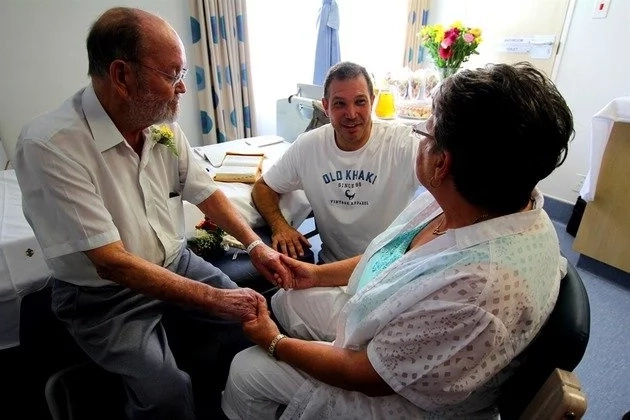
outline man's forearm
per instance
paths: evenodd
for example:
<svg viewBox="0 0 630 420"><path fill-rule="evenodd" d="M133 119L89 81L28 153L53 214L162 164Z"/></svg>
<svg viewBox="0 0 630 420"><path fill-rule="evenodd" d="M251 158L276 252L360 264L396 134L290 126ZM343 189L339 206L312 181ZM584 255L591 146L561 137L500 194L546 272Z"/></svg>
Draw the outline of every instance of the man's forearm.
<svg viewBox="0 0 630 420"><path fill-rule="evenodd" d="M260 180L254 186L252 192L252 198L255 206L269 227L274 231L279 228L285 226L290 226L284 217L279 206L280 195L270 188L264 181Z"/></svg>
<svg viewBox="0 0 630 420"><path fill-rule="evenodd" d="M211 196L198 205L198 208L208 217L219 226L246 246L259 238L240 214L238 210L225 195L222 191L216 190Z"/></svg>
<svg viewBox="0 0 630 420"><path fill-rule="evenodd" d="M213 309L208 303L215 301L214 296L218 290L201 282L191 281L158 265L149 262L130 253L124 249L123 243L119 241L85 252L95 266L100 277L109 280L157 299L175 302L187 306L192 306L213 312Z"/></svg>

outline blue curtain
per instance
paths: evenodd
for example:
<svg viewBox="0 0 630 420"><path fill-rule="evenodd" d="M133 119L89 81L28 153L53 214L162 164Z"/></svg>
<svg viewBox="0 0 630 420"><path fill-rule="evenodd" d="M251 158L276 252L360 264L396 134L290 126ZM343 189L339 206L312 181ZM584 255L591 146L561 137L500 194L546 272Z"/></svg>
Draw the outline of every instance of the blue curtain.
<svg viewBox="0 0 630 420"><path fill-rule="evenodd" d="M316 48L313 83L317 85L323 85L327 71L332 66L340 61L340 52L338 31L339 27L339 14L337 4L335 0L322 0L322 7L320 8L318 20L318 34Z"/></svg>
<svg viewBox="0 0 630 420"><path fill-rule="evenodd" d="M254 124L253 91L250 83L249 46L246 28L246 0L189 0L191 15L191 26L193 45L193 56L191 60L194 64L197 92L201 112L202 144L213 144L256 135L253 131Z"/></svg>

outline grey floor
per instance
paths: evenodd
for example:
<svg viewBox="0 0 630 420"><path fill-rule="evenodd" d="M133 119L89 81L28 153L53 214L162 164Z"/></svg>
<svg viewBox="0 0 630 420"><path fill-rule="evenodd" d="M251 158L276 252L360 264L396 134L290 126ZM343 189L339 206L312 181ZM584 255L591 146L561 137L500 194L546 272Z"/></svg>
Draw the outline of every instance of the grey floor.
<svg viewBox="0 0 630 420"><path fill-rule="evenodd" d="M582 388L587 395L588 407L584 419L589 420L620 420L630 408L630 275L614 268L576 253L572 248L574 238L566 232L566 225L560 221L554 221L562 252L577 268L588 292L591 309L591 334L585 355L575 371L582 384ZM314 227L312 219L307 219L299 229L304 233L312 231ZM321 242L318 235L310 239L315 255L321 248Z"/></svg>
<svg viewBox="0 0 630 420"><path fill-rule="evenodd" d="M620 419L630 408L630 274L626 273L572 251L573 237L567 233L563 223L554 221L563 253L577 268L588 292L591 310L591 334L585 355L575 371L581 382L588 399L588 408L584 419Z"/></svg>

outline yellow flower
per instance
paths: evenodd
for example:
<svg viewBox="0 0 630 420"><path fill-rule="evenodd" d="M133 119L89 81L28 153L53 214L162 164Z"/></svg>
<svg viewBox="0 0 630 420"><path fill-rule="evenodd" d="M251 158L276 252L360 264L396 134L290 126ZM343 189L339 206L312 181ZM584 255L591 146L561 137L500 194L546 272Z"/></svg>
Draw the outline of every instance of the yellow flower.
<svg viewBox="0 0 630 420"><path fill-rule="evenodd" d="M455 21L451 26L453 27L461 30L463 27L463 25L461 21Z"/></svg>
<svg viewBox="0 0 630 420"><path fill-rule="evenodd" d="M473 28L468 31L476 37L479 37L481 34L481 29L479 28Z"/></svg>
<svg viewBox="0 0 630 420"><path fill-rule="evenodd" d="M150 131L152 140L156 143L166 146L174 155L178 157L179 155L177 148L174 141L174 134L168 126L163 124L159 126L151 126Z"/></svg>
<svg viewBox="0 0 630 420"><path fill-rule="evenodd" d="M436 43L440 43L443 41L445 32L444 31L442 28L440 28L436 31L435 35L434 40Z"/></svg>

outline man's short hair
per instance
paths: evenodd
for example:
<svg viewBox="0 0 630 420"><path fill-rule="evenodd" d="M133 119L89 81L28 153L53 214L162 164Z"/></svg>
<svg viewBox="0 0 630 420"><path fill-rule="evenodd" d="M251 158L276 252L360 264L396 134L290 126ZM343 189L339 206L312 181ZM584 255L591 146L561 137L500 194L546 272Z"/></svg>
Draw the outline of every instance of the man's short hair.
<svg viewBox="0 0 630 420"><path fill-rule="evenodd" d="M109 10L102 14L92 26L88 35L86 43L89 63L88 75L94 77L104 77L108 74L110 64L115 60L119 59L131 62L140 62L141 40L140 19L138 13L132 8L117 7Z"/></svg>
<svg viewBox="0 0 630 420"><path fill-rule="evenodd" d="M374 96L373 83L367 71L364 67L352 62L344 61L345 62L340 62L331 67L327 73L324 85L324 98L329 99L329 91L330 85L333 80L346 80L353 79L360 76L364 77L368 86L370 96Z"/></svg>

